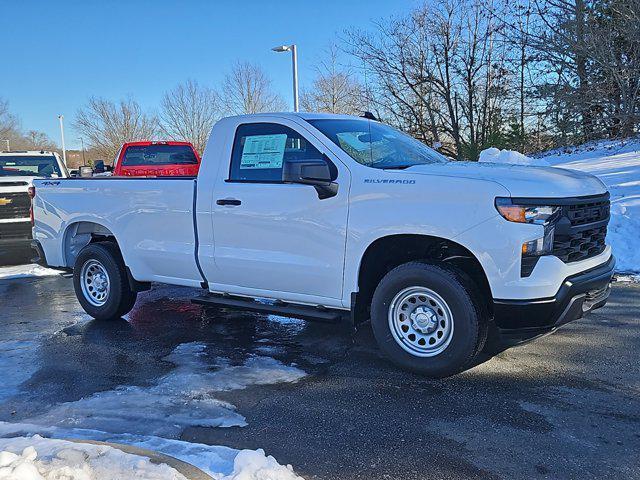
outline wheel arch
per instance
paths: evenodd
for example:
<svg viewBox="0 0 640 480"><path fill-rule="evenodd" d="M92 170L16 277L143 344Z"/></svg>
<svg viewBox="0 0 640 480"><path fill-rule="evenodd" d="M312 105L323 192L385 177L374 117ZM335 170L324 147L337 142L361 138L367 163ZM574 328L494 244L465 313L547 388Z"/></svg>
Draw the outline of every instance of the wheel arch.
<svg viewBox="0 0 640 480"><path fill-rule="evenodd" d="M76 259L80 251L88 244L100 241L109 241L118 244L115 234L106 226L93 221L74 221L65 228L62 245L62 256L66 267L73 268Z"/></svg>
<svg viewBox="0 0 640 480"><path fill-rule="evenodd" d="M129 286L133 291L138 292L149 290L152 285L148 282L143 282L135 279L123 255L116 236L108 227L99 223L91 221L77 221L68 225L65 230L63 244L63 256L65 264L68 268L73 268L78 255L85 246L92 243L103 242L113 243L120 253L127 275Z"/></svg>
<svg viewBox="0 0 640 480"><path fill-rule="evenodd" d="M491 311L492 303L492 297L490 285L486 274L478 258L465 246L450 239L436 236L420 234L391 234L374 239L364 251L360 258L357 275L357 294L353 295L352 299L355 321L361 321L368 318L370 305L374 290L384 275L397 266L412 261L427 261L447 266L455 267L465 275L466 281L473 282L479 301L483 302L484 306Z"/></svg>

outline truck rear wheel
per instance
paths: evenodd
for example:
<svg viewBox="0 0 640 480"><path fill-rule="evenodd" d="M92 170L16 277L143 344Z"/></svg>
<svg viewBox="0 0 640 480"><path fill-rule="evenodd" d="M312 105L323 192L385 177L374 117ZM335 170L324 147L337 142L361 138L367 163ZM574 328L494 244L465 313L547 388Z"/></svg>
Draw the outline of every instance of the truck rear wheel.
<svg viewBox="0 0 640 480"><path fill-rule="evenodd" d="M100 242L87 245L81 250L75 262L73 279L75 292L79 302L83 308L89 315L98 320L108 320L117 319L129 312L133 308L138 294L130 289L125 266L117 246L110 242Z"/></svg>
<svg viewBox="0 0 640 480"><path fill-rule="evenodd" d="M471 290L464 280L464 276L449 268L420 262L411 262L396 267L385 275L374 292L371 308L371 318L374 335L381 349L392 362L404 368L432 377L445 377L459 372L469 365L480 350L486 337L487 319L475 301Z"/></svg>

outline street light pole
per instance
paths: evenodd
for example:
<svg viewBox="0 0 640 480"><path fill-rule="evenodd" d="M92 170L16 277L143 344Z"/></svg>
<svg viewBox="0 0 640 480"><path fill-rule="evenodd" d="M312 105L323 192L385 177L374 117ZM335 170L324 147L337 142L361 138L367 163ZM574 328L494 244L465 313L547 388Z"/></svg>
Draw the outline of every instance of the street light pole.
<svg viewBox="0 0 640 480"><path fill-rule="evenodd" d="M63 115L58 115L59 122L61 135L61 141L63 157L63 162L66 168L67 165L66 156L65 140L64 136Z"/></svg>
<svg viewBox="0 0 640 480"><path fill-rule="evenodd" d="M86 165L85 154L84 142L83 137L80 137L82 149L83 166L84 165Z"/></svg>
<svg viewBox="0 0 640 480"><path fill-rule="evenodd" d="M292 60L293 82L293 100L294 112L299 112L298 91L298 78L297 55L297 48L295 44L291 45L285 45L274 47L271 49L276 52L285 52L290 51L292 54Z"/></svg>
<svg viewBox="0 0 640 480"><path fill-rule="evenodd" d="M295 44L291 45L292 59L293 81L294 105L294 112L299 112L298 95L298 79L297 56L297 48Z"/></svg>

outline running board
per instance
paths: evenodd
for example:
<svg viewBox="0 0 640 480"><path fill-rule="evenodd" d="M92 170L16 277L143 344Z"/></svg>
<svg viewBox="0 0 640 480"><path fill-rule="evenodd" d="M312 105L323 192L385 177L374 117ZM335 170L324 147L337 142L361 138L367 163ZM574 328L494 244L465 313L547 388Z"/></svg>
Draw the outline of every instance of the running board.
<svg viewBox="0 0 640 480"><path fill-rule="evenodd" d="M195 304L215 306L225 308L269 314L273 314L302 319L320 321L331 323L338 323L351 314L347 311L295 304L288 304L283 302L269 303L263 303L250 299L210 294L196 297L190 301Z"/></svg>

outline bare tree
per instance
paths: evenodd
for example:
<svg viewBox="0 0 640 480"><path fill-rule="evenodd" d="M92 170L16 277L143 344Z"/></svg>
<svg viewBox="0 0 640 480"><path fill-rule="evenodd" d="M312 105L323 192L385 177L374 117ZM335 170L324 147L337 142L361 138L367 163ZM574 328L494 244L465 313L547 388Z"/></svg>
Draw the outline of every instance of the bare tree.
<svg viewBox="0 0 640 480"><path fill-rule="evenodd" d="M377 22L374 33L353 31L348 34L348 50L362 62L369 80L370 101L377 105L384 118L425 142L442 142L446 153L463 158L475 159L482 148L501 135L508 82L513 81L505 67L504 47L495 42L496 28L495 14L478 0L444 0L437 3L423 5L404 17Z"/></svg>
<svg viewBox="0 0 640 480"><path fill-rule="evenodd" d="M585 22L584 44L591 64L591 88L596 91L599 98L605 98L606 102L600 102L602 112L608 123L607 128L611 136L631 136L640 121L640 29L638 22L640 15L640 0L624 0L601 4L597 2L594 6L591 21Z"/></svg>
<svg viewBox="0 0 640 480"><path fill-rule="evenodd" d="M161 132L175 140L190 141L199 153L203 152L212 127L221 115L221 107L219 97L213 89L199 84L194 80L189 80L184 84L179 85L163 95L159 119Z"/></svg>
<svg viewBox="0 0 640 480"><path fill-rule="evenodd" d="M638 20L640 13L640 2L636 0L531 0L525 24L506 16L502 21L511 23L508 34L514 45L526 38L527 45L521 44L523 54L526 47L527 70L532 74L528 103L543 102L545 107L541 118L546 118L548 123L546 135L552 135L558 144L571 143L611 136L628 136L634 133L640 121L638 109L640 101L640 48Z"/></svg>
<svg viewBox="0 0 640 480"><path fill-rule="evenodd" d="M74 125L77 131L87 140L90 147L95 149L103 158L114 158L123 143L131 141L153 139L158 131L157 120L154 116L144 113L138 103L131 99L122 100L117 104L111 101L96 97L91 97L85 107L79 109L76 115Z"/></svg>
<svg viewBox="0 0 640 480"><path fill-rule="evenodd" d="M45 150L56 151L57 145L44 133L39 131L33 130L24 133L20 124L19 118L10 112L9 106L8 102L0 98L0 149L6 148L6 143L8 140L11 150Z"/></svg>
<svg viewBox="0 0 640 480"><path fill-rule="evenodd" d="M8 139L14 135L18 130L19 123L16 117L10 112L9 107L8 101L0 98L0 140L4 140Z"/></svg>
<svg viewBox="0 0 640 480"><path fill-rule="evenodd" d="M23 137L23 141L24 147L22 148L33 150L46 150L51 151L57 149L57 145L43 132L34 130L29 130Z"/></svg>
<svg viewBox="0 0 640 480"><path fill-rule="evenodd" d="M226 75L223 81L221 94L225 111L230 114L248 114L264 112L282 111L286 109L286 104L282 97L273 91L271 80L260 66L246 62L235 64L232 68L231 72Z"/></svg>
<svg viewBox="0 0 640 480"><path fill-rule="evenodd" d="M310 89L303 90L301 96L302 110L344 114L359 114L366 110L364 102L364 88L355 77L350 68L342 68L338 62L338 50L335 45L331 45L328 50L327 55L315 68L316 76Z"/></svg>

